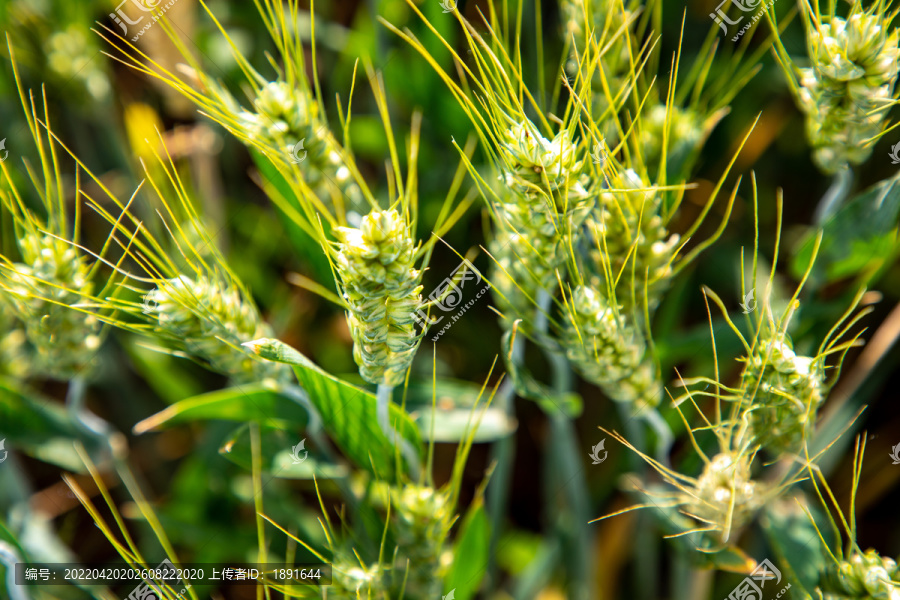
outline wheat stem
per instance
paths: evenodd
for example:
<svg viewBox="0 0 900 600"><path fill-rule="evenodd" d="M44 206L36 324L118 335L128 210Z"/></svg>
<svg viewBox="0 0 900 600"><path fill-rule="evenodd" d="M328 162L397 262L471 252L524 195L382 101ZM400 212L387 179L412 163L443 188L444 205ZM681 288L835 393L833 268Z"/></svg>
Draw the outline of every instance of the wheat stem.
<svg viewBox="0 0 900 600"><path fill-rule="evenodd" d="M9 594L10 600L30 600L29 596L25 593L25 587L16 584L15 580L16 564L24 561L14 547L6 542L0 540L0 564L4 565L6 569L6 573L7 589Z"/></svg>
<svg viewBox="0 0 900 600"><path fill-rule="evenodd" d="M657 460L661 463L668 466L669 463L668 458L669 451L674 441L674 437L668 424L661 416L658 410L654 408L645 412L642 416L649 426L654 430L658 437L657 446Z"/></svg>
<svg viewBox="0 0 900 600"><path fill-rule="evenodd" d="M318 411L310 400L306 392L298 386L293 384L288 384L283 386L279 389L280 393L292 400L304 408L307 412L310 419L307 428L310 434L316 437L317 444L319 441L319 435L323 427L322 419Z"/></svg>
<svg viewBox="0 0 900 600"><path fill-rule="evenodd" d="M823 227L828 219L830 219L839 208L849 193L853 182L853 174L852 169L848 166L846 166L838 171L833 178L830 186L820 201L816 209L814 217L814 222L817 227Z"/></svg>
<svg viewBox="0 0 900 600"><path fill-rule="evenodd" d="M516 447L514 434L501 438L491 446L491 464L495 465L490 481L486 490L486 502L489 521L494 524L490 531L489 550L489 562L487 568L487 590L495 589L497 583L496 549L501 531L500 525L506 516ZM507 377L501 385L495 397L494 403L497 408L514 417L515 407L512 401L515 395L515 387L512 377ZM524 355L525 343L524 336L515 336L510 353L510 362L516 369L521 366Z"/></svg>
<svg viewBox="0 0 900 600"><path fill-rule="evenodd" d="M376 403L376 413L379 426L386 437L400 450L401 454L408 464L410 473L413 475L413 479L416 479L420 469L418 457L412 445L395 430L390 423L389 408L391 402L391 398L394 386L386 384L378 384L377 388Z"/></svg>
<svg viewBox="0 0 900 600"><path fill-rule="evenodd" d="M573 597L577 599L591 599L590 563L592 555L589 531L584 525L590 520L589 509L590 499L585 483L585 476L580 453L576 444L578 438L571 419L561 411L554 411L550 416L552 450L549 455L547 486L553 481L560 483L561 491L565 491L566 503L571 511L571 519L562 519L563 511L554 513L563 546L569 545L571 550L566 566L574 578ZM569 392L572 386L572 372L565 354L545 349L545 354L551 366L554 392L560 397ZM552 302L552 294L546 289L541 289L538 294L535 320L536 336L544 336L548 326L548 312ZM552 503L547 507L552 511Z"/></svg>

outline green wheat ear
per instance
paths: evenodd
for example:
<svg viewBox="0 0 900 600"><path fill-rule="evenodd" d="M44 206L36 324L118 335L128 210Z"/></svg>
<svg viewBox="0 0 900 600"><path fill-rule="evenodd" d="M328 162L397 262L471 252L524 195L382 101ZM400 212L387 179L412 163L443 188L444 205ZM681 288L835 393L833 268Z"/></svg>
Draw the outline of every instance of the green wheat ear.
<svg viewBox="0 0 900 600"><path fill-rule="evenodd" d="M740 531L753 520L761 507L799 479L795 475L785 476L780 481L764 481L752 472L756 455L745 447L735 447L733 438L728 437L723 423L711 425L720 441L718 452L708 457L699 447L694 432L709 431L710 425L708 421L703 426L688 430L692 443L704 464L701 473L695 477L681 473L642 453L616 432L603 431L636 453L652 467L673 490L645 484L639 486L647 502L601 517L597 521L637 509L650 508L671 519L670 510L675 508L681 515L673 522L679 531L665 537L685 537L696 551L707 553L735 547Z"/></svg>
<svg viewBox="0 0 900 600"><path fill-rule="evenodd" d="M793 349L788 332L792 317L800 305L796 299L803 287L804 279L796 290L783 315L776 321L772 315L767 292L762 300L756 335L752 345L742 340L747 351L741 360L744 364L738 389L725 398L735 402L733 409L736 419L742 423L740 438L779 459L801 455L814 434L819 410L836 380L845 354L852 347L857 345L862 331L850 336L848 340L840 341L870 310L864 309L851 316L858 305L864 291L860 291L845 313L833 326L814 356L798 355ZM826 359L832 355L838 355L832 378L826 379ZM815 259L815 252L810 267Z"/></svg>
<svg viewBox="0 0 900 600"><path fill-rule="evenodd" d="M567 233L580 228L595 201L586 187L588 180L584 172L584 151L573 144L568 131L562 130L551 140L543 137L533 123L526 118L501 131L500 155L503 161L499 168L504 186L498 190L494 214L497 232L489 247L497 265L492 278L501 306L512 311L517 316L529 316L540 291L555 287L557 272L564 269L568 254Z"/></svg>
<svg viewBox="0 0 900 600"><path fill-rule="evenodd" d="M30 358L25 360L31 363L30 370L37 374L47 374L55 378L69 379L88 370L93 356L99 348L101 323L95 316L70 310L66 307L81 303L82 294L90 294L95 288L89 277L90 269L85 258L66 242L53 236L26 233L19 240L24 262L5 266L0 281L10 309L23 326Z"/></svg>
<svg viewBox="0 0 900 600"><path fill-rule="evenodd" d="M881 555L873 549L869 549L864 552L854 551L845 559L831 566L821 577L818 588L822 595L823 600L841 600L845 598L863 598L875 600L895 600L900 597L900 569L894 559Z"/></svg>
<svg viewBox="0 0 900 600"><path fill-rule="evenodd" d="M28 195L19 189L10 162L0 162L0 207L12 217L22 261L16 262L7 256L0 256L0 305L6 322L0 351L8 361L7 370L18 377L37 376L65 379L89 375L103 336L102 320L104 311L83 303L92 293L112 293L115 283L109 282L99 291L95 281L101 261L91 263L77 245L81 206L77 202L74 222L71 226L66 208L67 186L62 175L55 141L49 127L49 112L45 94L43 98L43 116L39 115L33 95L24 93L12 45L8 42L15 79L29 129L38 153L40 168L36 172L26 160L26 168L44 214L31 210ZM79 174L75 173L75 197L82 192Z"/></svg>
<svg viewBox="0 0 900 600"><path fill-rule="evenodd" d="M221 85L206 80L205 86L211 93L211 98L219 98L220 110L230 110L220 115L220 122L246 144L261 150L269 159L286 167L290 164L295 164L306 184L324 204L328 212L344 220L346 208L355 211L365 210L367 204L359 187L345 163L345 151L334 137L309 87L300 82L291 83L286 81L277 80L264 83L252 100L254 111L239 108L237 103Z"/></svg>
<svg viewBox="0 0 900 600"><path fill-rule="evenodd" d="M223 26L204 2L203 7L229 46L234 59L244 74L243 87L248 91L249 103L242 105L223 83L210 76L181 38L181 34L165 16L157 22L185 62L177 66L179 73L170 71L113 30L97 31L100 36L121 52L123 62L137 71L162 82L195 104L200 111L224 127L248 147L256 150L289 184L293 193L284 195L270 193L271 182L263 182L268 194L290 218L312 235L320 218L332 226L346 223L351 213L362 214L377 204L355 165L351 149L342 145L329 126L313 60L313 73L310 78L306 73L307 59L303 44L296 43L296 32L289 24L295 21L299 12L299 0L275 3L265 0L255 5L277 50L279 61L270 60L275 76L264 76L257 71L234 43ZM311 12L312 26L315 30L315 13ZM316 42L314 35L312 53L315 58ZM340 117L350 119L341 112Z"/></svg>
<svg viewBox="0 0 900 600"><path fill-rule="evenodd" d="M648 22L648 12L639 0L564 0L559 3L567 47L571 46L574 55L565 64L569 75L580 75L586 82L586 107L590 112L592 124L611 145L623 137L617 115L630 100L650 53L650 46L639 47Z"/></svg>
<svg viewBox="0 0 900 600"><path fill-rule="evenodd" d="M442 562L443 544L454 518L452 501L448 490L416 485L407 485L391 491L391 504L393 508L391 527L399 550L393 573L394 589L405 591L405 598L439 598L441 594L446 567Z"/></svg>
<svg viewBox="0 0 900 600"><path fill-rule="evenodd" d="M655 190L633 170L628 169L615 174L609 182L611 190L601 191L597 207L586 222L586 230L591 234L590 260L586 261L585 277L598 286L605 279L603 269L611 269L614 278L635 276L640 283L646 280L646 285L634 284L632 292L617 295L626 312L643 312L645 301L651 314L658 305L674 274L672 264L680 247L680 236L667 230L663 216L662 193Z"/></svg>
<svg viewBox="0 0 900 600"><path fill-rule="evenodd" d="M416 313L422 305L421 290L421 271L415 269L414 264L418 248L411 234L409 223L394 209L386 211L374 210L364 217L359 228L340 227L334 230L338 239L335 260L335 266L348 310L348 322L354 342L353 355L363 378L370 383L393 386L401 384L421 339L416 332Z"/></svg>
<svg viewBox="0 0 900 600"><path fill-rule="evenodd" d="M815 355L806 356L795 353L787 331L799 303L796 299L803 287L801 282L783 314L776 322L768 302L768 291L762 296L756 334L752 344L745 341L726 314L726 319L741 339L746 351L740 361L744 363L738 388L734 389L721 388L727 392L720 397L732 403L730 420L738 428L737 439L739 444L761 449L777 459L788 459L802 455L814 434L819 410L836 380L844 354L858 343L861 331L844 341L840 341L870 309L859 311L851 317L862 296L861 291L841 318L835 324ZM835 374L830 380L825 377L825 359L832 355L839 355L834 367ZM710 289L705 294L724 310L722 302Z"/></svg>
<svg viewBox="0 0 900 600"><path fill-rule="evenodd" d="M258 360L250 350L240 347L243 342L274 335L262 319L250 293L230 269L203 223L171 158L164 160L153 145L154 168L144 165L147 179L161 206L160 217L168 238L157 239L133 213L131 208L144 183L127 203L122 201L62 143L56 140L106 195L102 202L81 191L89 206L111 225L111 231L102 251L94 255L113 270L107 285L112 290L97 292L72 286L61 288L78 297L78 303L67 307L73 315L92 316L107 324L166 342L173 351L193 359L239 383L254 382L268 379L284 385L294 380L288 366ZM117 264L102 258L116 244L122 251ZM135 262L138 272L121 268L125 258ZM117 210L116 216L106 209L110 204ZM129 292L140 293L144 297L136 300ZM154 173L163 173L162 180L155 178ZM56 300L45 294L43 299Z"/></svg>
<svg viewBox="0 0 900 600"><path fill-rule="evenodd" d="M807 52L811 64L808 68L796 69L799 79L792 69L793 63L780 41L777 46L779 57L801 109L806 114L806 129L816 165L824 172L831 174L866 161L871 154L874 143L883 133L888 112L897 101L895 87L898 76L898 60L900 56L900 30L891 27L897 11L888 11L889 4L879 0L865 10L859 0L852 2L847 18L835 15L835 2L829 2L830 13L823 13L818 6L812 7L806 0L801 3L805 17Z"/></svg>
<svg viewBox="0 0 900 600"><path fill-rule="evenodd" d="M657 408L662 398L662 386L657 373L657 369L644 341L643 334L634 324L628 313L621 311L611 304L602 291L586 286L579 286L572 294L570 309L560 341L567 353L568 358L583 377L600 387L606 395L615 401L625 403L634 414L640 414L649 408Z"/></svg>
<svg viewBox="0 0 900 600"><path fill-rule="evenodd" d="M332 568L332 584L328 589L328 597L337 600L378 599L385 598L385 582L387 574L382 566L376 565L369 566L362 564L358 556L352 556L347 553L335 554L331 560Z"/></svg>
<svg viewBox="0 0 900 600"><path fill-rule="evenodd" d="M235 383L249 383L269 379L289 384L293 380L289 369L277 363L257 360L241 348L245 341L273 336L272 330L261 318L255 306L244 298L238 288L221 279L217 280L201 275L194 278L183 275L174 278L156 281L158 287L144 296L144 314L156 318L156 328L165 339L179 340L185 352L206 362L212 370L228 375Z"/></svg>
<svg viewBox="0 0 900 600"><path fill-rule="evenodd" d="M827 173L834 173L846 164L861 164L871 155L872 147L869 141L878 137L893 97L898 71L900 32L895 29L888 32L890 21L883 12L868 11L854 13L847 21L834 16L816 28L808 28L808 38L812 67L801 72L801 105L807 115L807 129L816 162Z"/></svg>
<svg viewBox="0 0 900 600"><path fill-rule="evenodd" d="M721 531L721 542L727 541L729 529L739 529L749 521L763 504L768 496L763 490L767 487L762 482L754 481L751 475L751 464L754 456L738 451L720 452L711 458L692 489L684 491L683 511L695 517L703 523L707 523L713 531Z"/></svg>
<svg viewBox="0 0 900 600"><path fill-rule="evenodd" d="M455 189L449 193L435 225L432 237L424 243L417 242L415 235L418 212L418 178L417 169L422 119L421 113L414 113L406 148L407 170L406 178L400 168L401 162L382 77L366 62L366 70L388 143L391 158L387 174L391 205L387 210L376 207L362 217L358 226L337 225L331 228L332 240L320 221L313 233L331 261L341 298L329 297L347 310L347 320L354 343L353 350L354 359L364 380L379 386L379 414L384 418L383 427L389 436L386 410L391 388L402 383L425 331L415 332L423 306L421 278L435 244L468 207L467 201L454 209ZM462 168L455 179L461 181Z"/></svg>
<svg viewBox="0 0 900 600"><path fill-rule="evenodd" d="M797 356L787 335L769 331L760 336L751 354L745 358L746 364L741 376L741 408L743 416L749 423L748 433L756 443L776 455L797 454L815 426L815 417L827 391L823 357Z"/></svg>
<svg viewBox="0 0 900 600"><path fill-rule="evenodd" d="M811 513L804 509L818 535L820 547L826 555L827 566L820 574L816 593L819 600L843 600L847 598L856 598L876 600L897 600L900 596L900 567L894 559L880 554L874 549L862 550L857 543L855 509L857 492L860 481L865 447L865 436L858 436L855 443L853 466L853 477L850 494L850 510L849 519L844 514L824 476L817 466L810 463L808 469L816 494L825 510L829 525L835 535L835 539L840 540L842 532L848 541L844 549L839 546L832 550ZM831 514L837 514L839 525Z"/></svg>

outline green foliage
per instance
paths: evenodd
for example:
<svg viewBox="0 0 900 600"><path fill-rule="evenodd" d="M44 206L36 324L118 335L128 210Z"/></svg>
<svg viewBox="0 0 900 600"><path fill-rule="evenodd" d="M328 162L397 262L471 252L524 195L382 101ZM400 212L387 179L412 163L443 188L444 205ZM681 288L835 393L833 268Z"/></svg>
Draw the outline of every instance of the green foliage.
<svg viewBox="0 0 900 600"><path fill-rule="evenodd" d="M469 508L461 523L454 550L454 561L450 568L445 581L443 591L448 592L455 589L455 598L462 600L473 598L486 572L486 568L489 562L490 523L481 498L476 498Z"/></svg>
<svg viewBox="0 0 900 600"><path fill-rule="evenodd" d="M351 385L329 374L292 348L276 340L259 340L249 344L255 353L264 358L292 365L298 380L315 408L321 416L326 430L333 438L338 447L359 467L386 481L395 481L398 476L395 466L399 457L392 442L379 427L375 416L377 401L375 396L369 392ZM419 454L422 441L417 428L404 410L390 404L390 420L400 435Z"/></svg>
<svg viewBox="0 0 900 600"><path fill-rule="evenodd" d="M285 429L305 426L309 419L307 411L291 400L277 392L273 387L261 383L244 385L203 394L182 400L135 425L135 432L143 433L188 422L215 419L235 421L251 421L272 427Z"/></svg>
<svg viewBox="0 0 900 600"><path fill-rule="evenodd" d="M822 243L812 276L820 284L831 283L845 278L856 277L863 283L867 281L892 258L896 251L897 235L897 225L900 220L900 179L895 176L878 183L848 200L823 227ZM810 261L815 243L815 233L809 232L798 249L791 264L793 273L802 273Z"/></svg>
<svg viewBox="0 0 900 600"><path fill-rule="evenodd" d="M258 452L261 470L268 476L293 479L322 480L347 477L347 469L342 465L329 463L325 460L308 455L309 450L297 450L296 459L292 448L297 445L296 435L289 435L283 428L269 427L260 427L259 435L260 445ZM234 431L223 443L220 452L225 458L249 471L253 470L254 461L253 446L251 437L250 424L245 424Z"/></svg>
<svg viewBox="0 0 900 600"><path fill-rule="evenodd" d="M22 447L41 460L58 465L66 470L83 471L83 466L77 456L73 454L71 447L72 441L79 438L79 433L75 425L63 409L46 398L42 398L35 392L12 380L0 379L0 418L2 418L4 438L9 446Z"/></svg>

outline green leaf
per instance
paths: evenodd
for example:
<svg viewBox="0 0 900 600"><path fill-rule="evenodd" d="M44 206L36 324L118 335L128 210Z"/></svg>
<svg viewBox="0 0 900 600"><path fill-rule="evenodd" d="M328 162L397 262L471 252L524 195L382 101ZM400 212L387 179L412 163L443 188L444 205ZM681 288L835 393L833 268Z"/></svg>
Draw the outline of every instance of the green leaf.
<svg viewBox="0 0 900 600"><path fill-rule="evenodd" d="M764 531L778 558L778 564L783 572L783 576L798 584L812 597L819 580L820 573L825 570L827 554L817 533L809 517L798 508L792 506L787 509L782 505L775 508L769 507L761 521ZM811 511L820 523L825 523L824 518L814 507L810 507Z"/></svg>
<svg viewBox="0 0 900 600"><path fill-rule="evenodd" d="M398 387L394 393L394 399L400 403L405 395L407 408L427 406L431 406L433 398L436 398L437 404L455 408L475 406L480 400L482 393L482 386L465 381L453 379L438 379L434 382L428 381L412 382L404 389Z"/></svg>
<svg viewBox="0 0 900 600"><path fill-rule="evenodd" d="M49 398L41 397L36 393L10 380L0 378L0 438L21 442L41 443L53 438L62 437L77 438L77 430L70 420L64 408Z"/></svg>
<svg viewBox="0 0 900 600"><path fill-rule="evenodd" d="M349 476L349 471L345 466L329 463L313 456L304 439L277 428L260 427L260 448L262 471L278 478L297 479L329 479ZM252 454L249 424L245 424L234 431L219 450L220 454L230 461L248 470L252 470Z"/></svg>
<svg viewBox="0 0 900 600"><path fill-rule="evenodd" d="M301 429L307 426L309 418L305 409L295 402L263 384L251 384L216 391L192 397L173 404L162 411L137 423L134 428L134 433L139 434L181 423L213 419L237 421L253 421L271 427L285 429Z"/></svg>
<svg viewBox="0 0 900 600"><path fill-rule="evenodd" d="M513 336L513 331L509 330L503 336L502 341L504 361L517 393L522 397L537 402L548 415L560 413L570 418L576 418L582 413L583 403L581 397L577 393L569 392L560 395L546 385L538 381L525 369L514 364L506 358L511 356Z"/></svg>
<svg viewBox="0 0 900 600"><path fill-rule="evenodd" d="M274 201L272 205L275 210L291 244L302 259L303 264L307 265L312 272L311 276L318 282L325 282L325 286L334 291L334 278L330 265L321 245L293 220ZM296 194L289 183L268 159L255 150L251 148L250 153L262 177L272 184L285 199L295 198Z"/></svg>
<svg viewBox="0 0 900 600"><path fill-rule="evenodd" d="M833 216L823 227L824 234L812 276L819 283L827 283L877 269L891 254L896 247L898 218L900 214L900 173L894 178L882 181L854 197ZM799 277L805 272L811 258L817 231L809 231L796 254L791 266L794 276Z"/></svg>
<svg viewBox="0 0 900 600"><path fill-rule="evenodd" d="M377 401L375 395L341 380L326 372L290 346L274 339L263 339L243 344L263 358L291 364L301 385L322 417L324 426L341 451L360 467L383 479L395 481L397 477L394 445L384 434L378 424L376 411ZM395 430L412 445L418 455L422 455L422 441L416 425L405 411L391 402L389 406L391 423Z"/></svg>
<svg viewBox="0 0 900 600"><path fill-rule="evenodd" d="M424 407L410 413L425 438L437 442L457 442L466 439L477 424L472 442L476 443L491 442L511 435L517 429L517 420L499 408L451 409Z"/></svg>
<svg viewBox="0 0 900 600"><path fill-rule="evenodd" d="M74 472L85 473L85 467L75 451L73 442L80 438L78 429L72 422L64 407L10 380L0 378L0 439L5 440L5 451L21 451L30 456Z"/></svg>
<svg viewBox="0 0 900 600"><path fill-rule="evenodd" d="M0 519L0 541L9 544L10 549L18 554L20 558L28 557L24 549L11 530L7 528L3 521Z"/></svg>
<svg viewBox="0 0 900 600"><path fill-rule="evenodd" d="M490 538L490 524L485 511L482 497L478 497L470 506L459 531L454 550L454 559L444 583L444 591L449 594L450 590L455 590L455 600L468 600L475 597L488 565Z"/></svg>
<svg viewBox="0 0 900 600"><path fill-rule="evenodd" d="M513 433L517 427L517 420L500 408L486 407L486 400L481 401L482 387L468 382L448 379L442 379L432 383L410 383L406 390L396 390L395 399L400 400L406 392L406 406L411 418L416 422L425 439L440 442L457 442L467 438L470 430L478 423L473 442L488 442L503 438ZM489 390L485 390L484 394L489 394Z"/></svg>

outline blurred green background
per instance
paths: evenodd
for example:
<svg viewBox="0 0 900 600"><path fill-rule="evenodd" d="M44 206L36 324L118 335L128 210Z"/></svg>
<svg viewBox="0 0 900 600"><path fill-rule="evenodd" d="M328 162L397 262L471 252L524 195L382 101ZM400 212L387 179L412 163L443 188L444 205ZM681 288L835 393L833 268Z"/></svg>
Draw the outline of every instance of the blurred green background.
<svg viewBox="0 0 900 600"><path fill-rule="evenodd" d="M24 86L38 95L43 84L55 133L121 197L128 197L141 179L139 142L155 121L200 199L205 218L234 271L247 284L277 335L335 374L355 373L343 311L287 281L289 273L298 272L334 289L326 263L293 238L251 176L255 165L246 148L179 96L106 56L114 51L90 29L116 26L108 16L116 6L106 1L10 0L0 3L0 23L14 48ZM731 172L726 188L745 177L728 226L720 241L691 266L667 295L653 324L668 382L675 381L674 367L687 376L712 375L712 348L701 286L709 286L734 307L740 300L740 251L752 251L753 222L749 180L752 171L759 187L760 251L770 261L775 240L775 190L784 192L784 223L779 271L784 288L792 290L799 272L790 266L830 180L812 164L800 116L773 56L765 54L762 69L737 96L704 148L696 175L673 231L682 231L694 220L747 129L759 115L759 122ZM181 556L194 562L233 560L256 547L256 530L248 472L220 456L218 449L234 425L213 420L140 436L130 433L134 424L179 399L224 385L224 380L189 362L149 350L135 336L115 333L102 350L103 370L89 394L89 408L128 435L131 459ZM472 126L428 63L373 19L376 13L399 28L408 27L449 67L448 57L403 0L317 1L318 69L328 117L336 125L335 96L346 106L355 60L366 55L384 75L394 129L404 139L414 111L422 111L419 238L427 239L460 158L451 141L464 145ZM851 416L864 404L869 407L822 463L839 500L848 501L851 478L849 445L856 432L867 435L868 449L857 504L860 546L900 555L900 466L892 466L887 453L900 441L900 350L894 347L900 316L890 313L900 300L900 269L890 260L869 284L880 294L873 313L862 322L869 340L881 329L885 342L860 362L861 348L848 355L844 382L862 377L840 410ZM85 562L112 560L113 549L60 480L61 473L83 471L68 445L47 443L67 436L64 430L31 440L27 452L8 442L16 458L0 467L0 522L52 556L66 556L59 543ZM541 549L545 500L535 479L545 451L547 419L535 403L516 399L516 455L505 537L497 561L512 574L521 573ZM489 369L500 351L501 331L487 295L433 346L427 337L414 364L414 379L429 381L432 373L477 384L500 377ZM589 449L606 436L597 427L622 430L619 414L597 389L583 384L584 412L577 422L595 517L633 502L618 488L618 476L635 467L633 454L608 438L609 461L591 466ZM596 578L603 597L627 597L639 576L633 559L652 520L632 514L591 525L597 547ZM236 92L242 76L223 39L195 0L177 0L168 14L196 56ZM351 146L371 187L385 197L387 144L367 82L358 75L350 132ZM710 27L715 1L663 2L659 85L666 85L669 64L683 26L683 71L691 65ZM426 295L459 264L458 251L486 273L491 261L484 251L487 222L485 206L478 201L438 246L424 281ZM267 513L313 539L321 538L315 493L308 481L274 480L265 488ZM208 2L241 50L264 74L271 43L252 2ZM0 137L24 182L23 159L35 160L5 47L0 72ZM834 321L855 291L850 277L820 285L814 296L802 296L809 324ZM888 154L900 134L887 134L858 173L853 187L859 191L896 173ZM548 78L553 77L562 47L558 6L541 1ZM739 342L713 315L724 379L738 375ZM161 30L150 29L137 46L155 60L173 69L179 57ZM467 465L463 506L471 499L490 461L489 446L477 444ZM419 8L464 55L458 27L435 0L427 0ZM100 218L84 212L83 244L98 248L109 231ZM435 463L438 482L448 479L455 447L439 443ZM789 53L804 55L802 29L796 20L783 37ZM526 17L521 47L528 63L535 64L534 21ZM66 387L58 382L34 383L53 406L61 406ZM461 0L458 9L478 27L487 3ZM127 516L135 517L135 507L113 477L108 483ZM3 254L15 255L11 223L5 219L0 230ZM154 542L144 524L132 523L150 557ZM768 25L760 22L752 31L751 47L764 43ZM675 464L692 453L682 436L672 455ZM786 19L795 9L790 0L777 0L776 11ZM565 597L559 586L548 585L540 597ZM153 208L138 202L136 212L149 219ZM528 358L536 373L546 370L538 356ZM725 201L719 198L711 222L723 213ZM300 22L297 31L308 38L308 22ZM721 582L724 597L734 581ZM896 222L875 224L896 231ZM1 439L10 424L0 422Z"/></svg>

